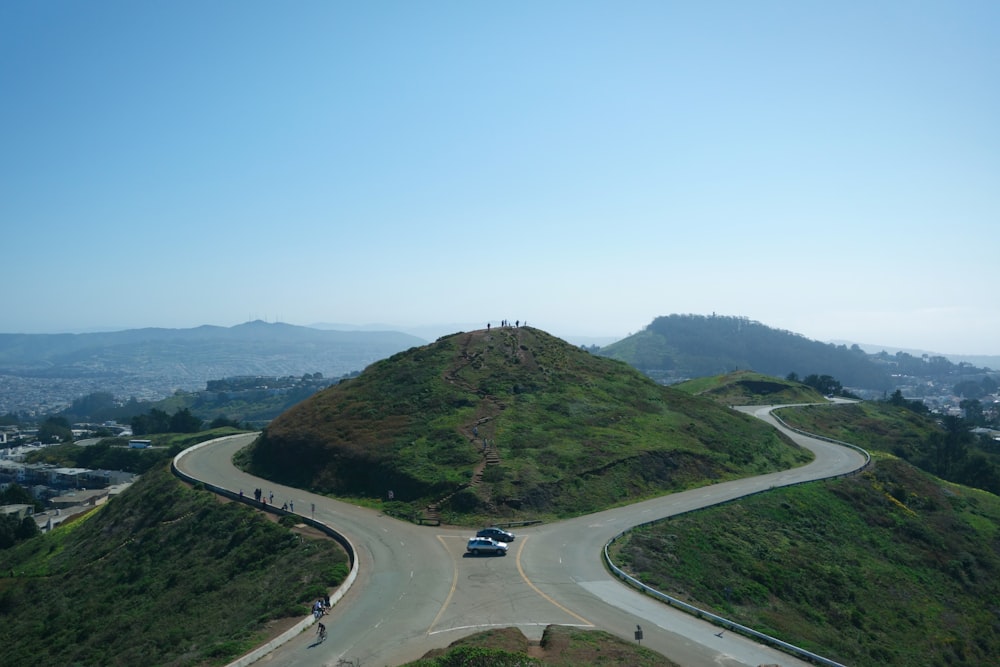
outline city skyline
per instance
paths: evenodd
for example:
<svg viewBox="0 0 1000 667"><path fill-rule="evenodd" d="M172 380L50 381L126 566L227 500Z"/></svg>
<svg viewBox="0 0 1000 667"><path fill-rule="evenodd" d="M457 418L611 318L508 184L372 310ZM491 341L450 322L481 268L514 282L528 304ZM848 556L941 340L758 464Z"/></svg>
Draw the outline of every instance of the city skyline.
<svg viewBox="0 0 1000 667"><path fill-rule="evenodd" d="M0 156L0 219L4 224L3 334L159 327L231 326L256 318L307 326L323 322L409 327L520 319L560 337L622 337L641 330L658 316L684 314L742 316L819 341L846 341L951 354L1000 354L997 250L1000 245L1000 6L993 3L848 2L825 6L791 3L556 2L494 6L450 2L133 4L102 0L0 5L0 79L5 147Z"/></svg>

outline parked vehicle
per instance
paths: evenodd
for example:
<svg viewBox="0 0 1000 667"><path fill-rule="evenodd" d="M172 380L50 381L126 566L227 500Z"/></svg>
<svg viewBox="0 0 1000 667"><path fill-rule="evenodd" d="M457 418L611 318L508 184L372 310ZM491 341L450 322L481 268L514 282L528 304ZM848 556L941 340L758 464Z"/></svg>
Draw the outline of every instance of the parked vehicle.
<svg viewBox="0 0 1000 667"><path fill-rule="evenodd" d="M478 555L481 553L491 553L495 555L506 555L509 546L503 542L499 542L490 538L476 537L469 540L467 546L467 552L473 555Z"/></svg>
<svg viewBox="0 0 1000 667"><path fill-rule="evenodd" d="M476 536L490 538L500 542L509 543L515 539L515 535L498 527L488 527L477 532Z"/></svg>

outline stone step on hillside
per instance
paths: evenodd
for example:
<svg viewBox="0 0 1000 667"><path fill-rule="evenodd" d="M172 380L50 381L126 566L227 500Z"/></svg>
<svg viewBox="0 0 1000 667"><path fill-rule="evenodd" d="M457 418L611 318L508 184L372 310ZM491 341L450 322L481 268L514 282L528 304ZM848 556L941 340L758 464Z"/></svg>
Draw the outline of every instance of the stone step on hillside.
<svg viewBox="0 0 1000 667"><path fill-rule="evenodd" d="M424 513L424 522L440 525L441 520L440 507L436 504L431 504L426 507Z"/></svg>
<svg viewBox="0 0 1000 667"><path fill-rule="evenodd" d="M487 450L485 458L487 466L496 465L500 464L501 460L499 454L496 449L495 445L491 444Z"/></svg>

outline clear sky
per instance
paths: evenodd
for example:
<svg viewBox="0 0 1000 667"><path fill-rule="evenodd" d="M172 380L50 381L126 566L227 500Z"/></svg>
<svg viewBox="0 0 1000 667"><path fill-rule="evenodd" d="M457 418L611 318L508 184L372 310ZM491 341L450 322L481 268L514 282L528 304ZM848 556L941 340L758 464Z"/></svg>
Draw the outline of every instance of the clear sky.
<svg viewBox="0 0 1000 667"><path fill-rule="evenodd" d="M107 328L229 326L255 318L306 325L322 322L416 325L520 319L560 336L623 336L671 313L738 315L822 341L843 340L956 354L1000 354L1000 2L955 1L507 2L50 1L0 3L0 276L0 331L35 333Z"/></svg>

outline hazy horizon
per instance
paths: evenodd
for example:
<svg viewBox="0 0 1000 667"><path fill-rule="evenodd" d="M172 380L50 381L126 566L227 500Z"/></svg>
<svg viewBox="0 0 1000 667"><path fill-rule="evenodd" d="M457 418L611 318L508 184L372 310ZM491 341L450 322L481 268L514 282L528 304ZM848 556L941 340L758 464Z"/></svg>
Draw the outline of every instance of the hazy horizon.
<svg viewBox="0 0 1000 667"><path fill-rule="evenodd" d="M146 328L161 328L174 329L195 328L199 326L216 326L226 328L254 322L263 322L267 324L283 324L325 330L356 331L393 331L421 337L430 342L441 336L462 331L469 331L485 328L487 323L432 323L412 325L402 325L387 323L370 323L316 322L304 324L256 318L229 325L206 323L192 327L138 327L102 326L86 329L69 329L44 332L10 332L0 331L0 334L20 333L63 334L107 333ZM965 353L934 349L906 347L883 342L839 339L811 339L819 342L840 345L858 345L867 352L872 353L884 350L890 353L901 351L914 354L927 353L955 357L1000 357L1000 354L984 353ZM597 344L603 346L627 337L642 330L645 326L618 336L608 336L580 334L575 332L544 330L548 333L574 344L585 345ZM501 326L499 321L490 322L490 326ZM532 323L524 323L525 326L536 326ZM759 322L765 326L771 326L764 322ZM802 332L791 331L796 335ZM691 315L708 315L697 313Z"/></svg>
<svg viewBox="0 0 1000 667"><path fill-rule="evenodd" d="M120 2L0 3L4 145L0 158L0 219L4 222L5 278L0 285L4 331L33 333L68 329L231 326L253 319L293 322L388 322L411 328L450 322L524 321L560 336L625 337L664 314L719 314L745 317L819 341L845 340L962 355L1000 355L1000 261L1000 2L916 3L674 2L412 3Z"/></svg>

